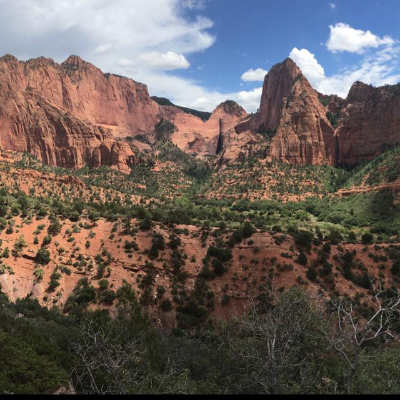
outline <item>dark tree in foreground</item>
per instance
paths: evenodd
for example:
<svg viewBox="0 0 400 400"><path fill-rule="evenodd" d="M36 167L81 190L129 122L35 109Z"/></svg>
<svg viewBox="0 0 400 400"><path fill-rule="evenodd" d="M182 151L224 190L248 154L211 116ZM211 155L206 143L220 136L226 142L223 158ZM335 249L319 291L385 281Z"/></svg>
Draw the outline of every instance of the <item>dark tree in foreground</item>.
<svg viewBox="0 0 400 400"><path fill-rule="evenodd" d="M336 301L332 301L330 305L331 311L330 326L324 333L333 349L344 359L347 365L347 370L346 374L347 382L347 393L351 395L354 391L354 379L362 364L375 357L377 352L381 351L383 347L398 339L393 328L398 319L398 312L400 309L400 295L390 293L379 288L375 290L373 313L366 318L357 309L351 301L340 299Z"/></svg>

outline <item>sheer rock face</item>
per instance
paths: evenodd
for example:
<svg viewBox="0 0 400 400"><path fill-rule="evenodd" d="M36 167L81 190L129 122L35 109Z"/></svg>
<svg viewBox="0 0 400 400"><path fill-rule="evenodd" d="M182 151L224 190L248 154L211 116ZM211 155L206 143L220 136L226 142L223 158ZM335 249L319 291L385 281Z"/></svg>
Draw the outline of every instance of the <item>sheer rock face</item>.
<svg viewBox="0 0 400 400"><path fill-rule="evenodd" d="M247 131L266 133L271 137L270 154L271 158L295 164L346 166L356 165L365 160L370 160L393 146L400 144L400 85L388 86L377 88L358 82L354 84L346 100L336 96L325 96L315 91L292 60L288 59L272 68L265 80L259 113L249 120L236 127L236 132L241 134ZM328 118L328 112L339 123L336 131Z"/></svg>
<svg viewBox="0 0 400 400"><path fill-rule="evenodd" d="M66 61L59 65L50 59L43 58L33 59L26 62L20 62L11 56L5 56L0 61L2 71L1 79L6 80L11 90L18 90L31 92L36 94L53 105L71 113L78 118L89 121L95 125L102 125L126 136L134 136L138 134L151 132L159 118L159 106L150 97L146 86L130 79L109 74L104 74L101 70L76 56L70 56Z"/></svg>
<svg viewBox="0 0 400 400"><path fill-rule="evenodd" d="M282 63L274 66L265 78L259 113L247 122L239 125L236 129L238 133L249 131L267 133L272 136L270 155L275 159L299 165L307 164L314 165L330 164L334 165L336 161L336 148L333 128L326 115L326 109L321 103L317 93L311 86L298 67L290 58Z"/></svg>
<svg viewBox="0 0 400 400"><path fill-rule="evenodd" d="M114 139L115 133L124 136L152 130L159 114L159 106L150 99L146 87L129 79L103 74L99 69L75 56L71 56L67 61L60 65L50 59L40 58L21 63L15 57L8 55L0 58L0 145L4 150L26 151L36 156L42 161L50 165L71 168L80 168L84 166L97 167L101 165L109 165L127 173L130 165L135 162L134 146Z"/></svg>
<svg viewBox="0 0 400 400"><path fill-rule="evenodd" d="M235 130L239 133L247 131L262 131L267 132L276 131L280 121L282 109L285 100L292 90L295 80L302 73L297 66L291 59L287 59L283 63L275 65L266 76L264 82L259 112L249 120L244 123L239 125Z"/></svg>
<svg viewBox="0 0 400 400"><path fill-rule="evenodd" d="M219 105L214 111L208 121L204 121L198 117L184 112L176 107L167 106L163 106L163 117L174 123L177 129L172 137L172 141L182 150L189 153L203 157L210 156L214 156L222 151L222 147L225 145L228 138L227 133L245 119L248 115L244 109L236 103L232 101L228 101Z"/></svg>
<svg viewBox="0 0 400 400"><path fill-rule="evenodd" d="M232 128L231 130L223 134L223 148L219 154L217 164L219 168L223 169L228 165L237 162L245 162L245 160L251 158L254 153L257 152L260 141L260 135L249 130L239 134Z"/></svg>
<svg viewBox="0 0 400 400"><path fill-rule="evenodd" d="M338 147L338 165L355 165L364 160L370 160L392 147L400 143L400 85L380 87L376 88L357 81L351 89L347 98L345 106L341 112L340 123L336 132Z"/></svg>

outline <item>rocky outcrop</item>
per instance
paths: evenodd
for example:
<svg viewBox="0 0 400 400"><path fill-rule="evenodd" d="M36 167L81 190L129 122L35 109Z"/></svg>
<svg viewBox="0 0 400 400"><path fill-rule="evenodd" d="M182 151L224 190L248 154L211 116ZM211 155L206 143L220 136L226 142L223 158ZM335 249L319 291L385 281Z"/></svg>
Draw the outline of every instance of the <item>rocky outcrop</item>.
<svg viewBox="0 0 400 400"><path fill-rule="evenodd" d="M217 107L212 114L209 120L205 121L193 115L184 112L177 107L167 106L162 107L162 112L163 118L173 122L177 129L172 137L172 141L182 150L192 154L204 157L209 156L214 156L222 151L221 146L227 143L227 133L245 119L248 115L244 109L236 103L228 100Z"/></svg>
<svg viewBox="0 0 400 400"><path fill-rule="evenodd" d="M217 160L217 166L222 169L230 164L237 163L243 163L250 159L256 153L260 151L259 145L260 143L260 135L251 131L246 131L239 134L233 129L232 129L223 135L223 147L218 154L219 156Z"/></svg>
<svg viewBox="0 0 400 400"><path fill-rule="evenodd" d="M129 166L136 162L139 142L121 140L153 132L155 125L163 118L174 123L176 129L171 139L180 149L196 156L207 157L224 154L219 160L232 160L235 154L252 151L255 139L269 138L267 158L300 165L353 165L372 158L400 142L400 85L377 88L357 82L352 88L346 100L333 96L322 95L313 89L296 64L290 58L273 67L265 79L259 112L250 119L244 109L234 102L228 101L217 107L208 120L200 119L193 111L170 105L160 105L151 99L146 86L127 78L105 73L77 56L70 56L62 65L43 57L23 62L9 55L0 58L0 147L6 150L31 153L49 165L71 168L92 167L108 165L124 172L130 172Z"/></svg>
<svg viewBox="0 0 400 400"><path fill-rule="evenodd" d="M318 96L321 103L325 106L327 111L333 114L341 115L340 114L341 110L345 107L346 100L336 95L326 95L319 93L318 92Z"/></svg>
<svg viewBox="0 0 400 400"><path fill-rule="evenodd" d="M315 165L330 164L334 165L336 161L336 151L334 135L334 129L326 116L326 110L320 101L317 93L311 86L298 67L290 58L273 67L265 78L259 113L248 121L235 128L237 133L248 131L263 133L271 138L270 156L275 159L295 164L304 164Z"/></svg>
<svg viewBox="0 0 400 400"><path fill-rule="evenodd" d="M135 162L136 141L125 142L119 139L153 132L155 125L163 118L174 123L177 129L171 140L183 150L201 156L215 156L223 134L233 128L247 116L246 111L234 102L225 102L216 109L209 120L205 121L175 106L162 106L151 99L146 86L130 79L110 74L105 74L98 68L76 56L70 56L62 65L43 57L23 62L8 54L0 59L0 145L3 149L22 152L27 151L49 165L71 168L80 168L84 166L97 167L101 165L110 165L124 172L129 172L129 165Z"/></svg>
<svg viewBox="0 0 400 400"><path fill-rule="evenodd" d="M340 115L339 125L336 134L338 146L338 158L337 163L340 165L355 165L364 160L370 160L383 152L396 145L400 144L400 85L388 86L380 87L376 88L360 82L356 82L352 87L346 100L346 103Z"/></svg>

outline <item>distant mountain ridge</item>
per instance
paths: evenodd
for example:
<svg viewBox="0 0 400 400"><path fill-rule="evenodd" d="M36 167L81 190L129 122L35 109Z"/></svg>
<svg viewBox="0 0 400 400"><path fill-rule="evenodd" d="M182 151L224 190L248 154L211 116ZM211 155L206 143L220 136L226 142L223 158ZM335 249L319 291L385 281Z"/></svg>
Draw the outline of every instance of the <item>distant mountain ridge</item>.
<svg viewBox="0 0 400 400"><path fill-rule="evenodd" d="M132 165L139 162L138 154L145 148L134 140L137 136L150 135L162 119L170 121L176 128L171 141L182 150L198 157L210 157L220 166L254 152L254 148L267 139L269 143L265 152L266 160L276 160L298 165L355 166L366 160L370 160L400 143L400 85L377 88L358 82L353 85L346 100L335 96L325 96L315 91L294 61L289 58L273 67L265 78L259 112L251 117L235 102L227 100L210 113L174 105L169 99L149 95L147 86L131 79L104 72L74 54L61 64L44 57L21 62L10 54L0 58L0 147L5 150L31 153L48 165L78 169L87 166L94 168L104 165L129 173Z"/></svg>
<svg viewBox="0 0 400 400"><path fill-rule="evenodd" d="M204 121L205 121L209 120L212 114L213 113L200 111L197 110L184 107L173 104L169 99L161 97L153 96L151 98L157 103L162 106L171 106L176 107L183 111L184 112L195 116L200 118Z"/></svg>

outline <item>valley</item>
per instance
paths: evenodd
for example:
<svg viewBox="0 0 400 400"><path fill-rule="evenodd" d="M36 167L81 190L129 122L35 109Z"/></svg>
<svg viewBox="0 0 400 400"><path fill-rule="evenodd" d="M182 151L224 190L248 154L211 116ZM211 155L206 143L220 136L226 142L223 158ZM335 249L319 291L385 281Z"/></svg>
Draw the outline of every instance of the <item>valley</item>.
<svg viewBox="0 0 400 400"><path fill-rule="evenodd" d="M382 353L373 359L374 367L387 358L394 361L381 370L391 372L398 361L397 346L385 346L400 332L398 322L400 275L400 97L397 85L376 88L356 82L346 99L318 94L291 58L272 67L265 79L259 112L250 115L235 101L226 100L210 114L174 105L166 98L150 97L146 85L105 72L73 55L60 65L45 57L22 62L9 55L0 58L0 322L0 345L12 355L7 360L36 360L31 381L19 383L20 365L0 369L0 388L11 386L18 393L40 392L103 393L97 385L107 381L107 392L139 393L229 393L268 392L295 393L301 389L309 393L367 391L378 385L370 370L358 372L356 384L346 369L346 359L334 339L339 332L334 318L342 318L347 328L362 326L356 336L340 337L346 349L359 360L369 356L362 346L354 346L353 337L379 333L370 339ZM280 356L290 347L287 364L267 366L279 369L277 381L254 372L267 359L264 338L278 337ZM371 328L368 322L384 314L389 322ZM377 311L380 301L391 306ZM14 350L20 347L27 350L16 356Z"/></svg>

